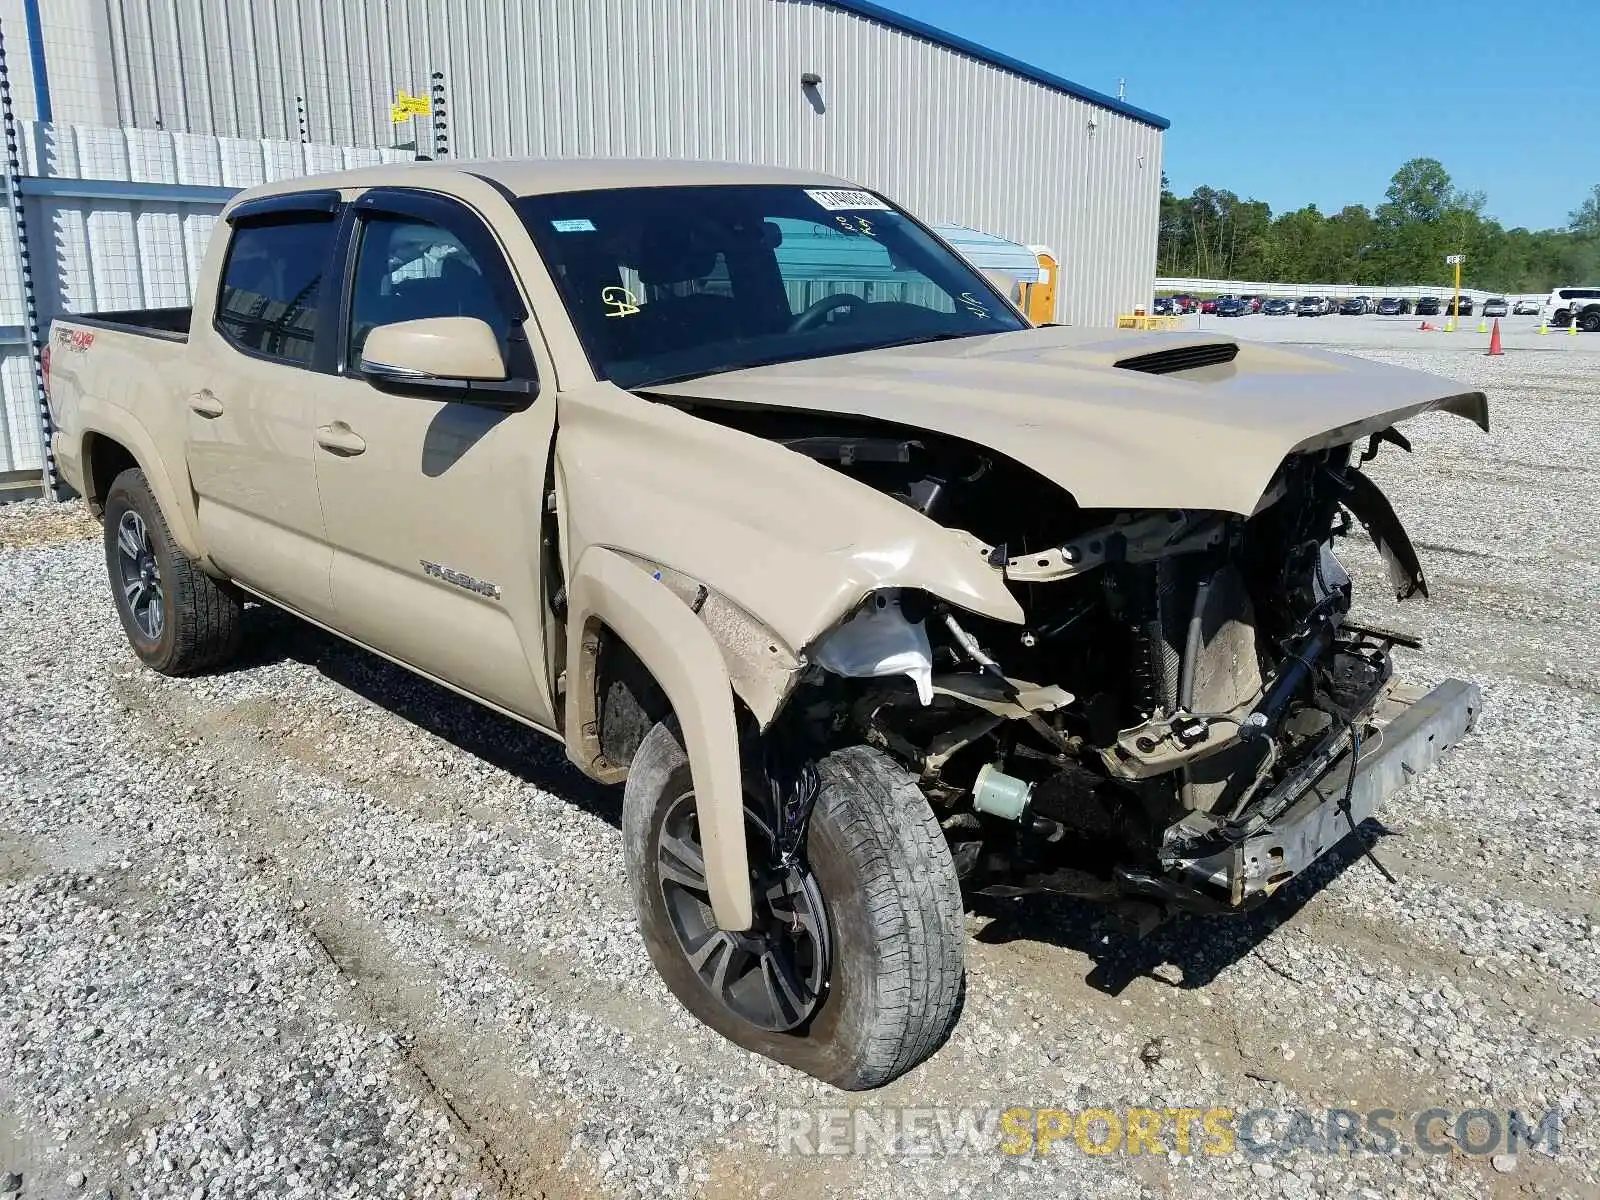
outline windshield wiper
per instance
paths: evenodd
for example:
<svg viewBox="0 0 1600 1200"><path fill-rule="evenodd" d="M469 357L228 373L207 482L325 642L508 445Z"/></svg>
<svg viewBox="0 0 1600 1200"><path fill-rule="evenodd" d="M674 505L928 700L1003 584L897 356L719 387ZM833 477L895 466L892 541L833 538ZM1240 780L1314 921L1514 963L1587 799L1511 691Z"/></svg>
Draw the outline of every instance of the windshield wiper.
<svg viewBox="0 0 1600 1200"><path fill-rule="evenodd" d="M1006 332L1004 331L973 331L959 332L946 331L919 335L895 341L882 343L862 348L859 352L902 347L920 344L963 339L978 336L992 336L994 332Z"/></svg>

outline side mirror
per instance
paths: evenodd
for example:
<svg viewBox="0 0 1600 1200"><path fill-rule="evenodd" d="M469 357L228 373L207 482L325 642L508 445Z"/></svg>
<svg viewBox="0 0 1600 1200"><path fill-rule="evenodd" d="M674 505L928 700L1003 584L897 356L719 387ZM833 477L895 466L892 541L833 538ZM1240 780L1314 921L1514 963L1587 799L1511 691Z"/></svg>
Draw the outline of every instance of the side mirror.
<svg viewBox="0 0 1600 1200"><path fill-rule="evenodd" d="M455 393L460 401L510 408L526 406L536 391L536 383L526 380L508 380L505 361L495 334L486 322L476 317L454 316L419 319L377 326L367 334L359 360L359 372L374 385L398 391Z"/></svg>

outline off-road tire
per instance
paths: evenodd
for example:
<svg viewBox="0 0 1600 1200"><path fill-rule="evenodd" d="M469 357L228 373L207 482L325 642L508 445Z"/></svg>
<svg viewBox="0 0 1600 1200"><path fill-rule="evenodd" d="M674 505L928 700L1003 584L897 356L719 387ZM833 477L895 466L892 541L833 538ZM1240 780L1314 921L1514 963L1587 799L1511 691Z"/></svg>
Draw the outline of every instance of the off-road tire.
<svg viewBox="0 0 1600 1200"><path fill-rule="evenodd" d="M860 745L838 750L816 763L822 787L808 827L805 862L820 890L831 942L831 966L822 1003L804 1026L782 1033L760 1029L726 1007L692 969L668 918L657 871L657 852L662 824L673 800L692 789L689 766L674 723L662 721L650 731L634 757L625 790L622 825L627 869L646 947L664 981L692 1015L737 1044L850 1091L878 1087L913 1069L940 1048L958 1018L964 993L964 917L960 887L948 845L930 807L911 777L880 751Z"/></svg>
<svg viewBox="0 0 1600 1200"><path fill-rule="evenodd" d="M234 656L240 644L242 604L236 594L208 575L177 545L141 469L133 468L121 472L112 482L104 507L104 539L109 581L118 615L133 651L146 665L164 675L179 676L216 668ZM136 619L121 585L118 536L124 514L133 511L142 519L159 573L163 616L159 637L151 638Z"/></svg>
<svg viewBox="0 0 1600 1200"><path fill-rule="evenodd" d="M1600 332L1600 310L1592 309L1583 311L1577 318L1579 327L1582 332Z"/></svg>

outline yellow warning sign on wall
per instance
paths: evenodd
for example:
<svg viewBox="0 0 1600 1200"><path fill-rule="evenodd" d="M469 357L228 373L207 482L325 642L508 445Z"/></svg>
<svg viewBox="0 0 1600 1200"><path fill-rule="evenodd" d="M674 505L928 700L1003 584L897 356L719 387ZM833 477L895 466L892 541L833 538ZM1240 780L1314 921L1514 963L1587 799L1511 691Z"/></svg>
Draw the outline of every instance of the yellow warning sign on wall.
<svg viewBox="0 0 1600 1200"><path fill-rule="evenodd" d="M413 117L428 115L431 111L431 103L427 96L411 96L402 89L398 92L395 102L391 108L391 121L397 124Z"/></svg>

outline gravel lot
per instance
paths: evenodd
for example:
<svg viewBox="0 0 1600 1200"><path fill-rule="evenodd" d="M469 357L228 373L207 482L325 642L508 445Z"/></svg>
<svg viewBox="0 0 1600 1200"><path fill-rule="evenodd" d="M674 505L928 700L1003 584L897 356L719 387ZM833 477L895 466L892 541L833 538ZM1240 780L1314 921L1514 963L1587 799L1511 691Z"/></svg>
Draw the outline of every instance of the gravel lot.
<svg viewBox="0 0 1600 1200"><path fill-rule="evenodd" d="M626 898L617 831L621 793L588 784L565 767L558 748L365 654L264 608L250 611L248 661L226 675L170 682L138 667L111 612L97 528L78 505L0 508L0 1195L45 1196L886 1196L1181 1195L1486 1197L1600 1195L1600 899L1600 562L1593 537L1600 504L1600 363L1587 354L1467 354L1465 342L1362 352L1489 388L1496 428L1491 437L1452 417L1413 421L1414 457L1387 448L1376 469L1421 547L1436 598L1407 612L1373 602L1370 616L1427 638L1402 668L1420 682L1456 675L1481 681L1487 704L1479 731L1389 807L1377 854L1398 880L1392 885L1355 852L1341 854L1247 922L1180 919L1141 944L1114 937L1091 909L1049 899L994 904L970 918L969 998L955 1037L931 1062L881 1093L849 1097L733 1048L683 1015L649 967ZM1562 1150L1517 1155L1085 1156L1068 1141L1044 1158L968 1153L802 1157L776 1153L784 1110L853 1106L878 1117L902 1106L1211 1107L1562 1110ZM1375 558L1356 547L1349 565L1369 597L1383 592Z"/></svg>

